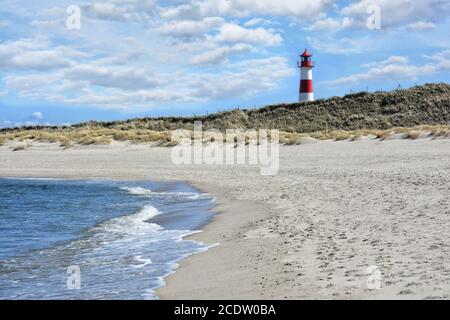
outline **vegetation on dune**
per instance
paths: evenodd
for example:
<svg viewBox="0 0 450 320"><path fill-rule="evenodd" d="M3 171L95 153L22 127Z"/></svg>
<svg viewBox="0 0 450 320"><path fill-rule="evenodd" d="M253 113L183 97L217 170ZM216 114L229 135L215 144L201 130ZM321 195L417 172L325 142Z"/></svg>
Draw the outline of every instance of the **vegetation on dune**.
<svg viewBox="0 0 450 320"><path fill-rule="evenodd" d="M129 130L125 131L100 127L82 128L77 129L70 127L64 128L37 128L29 129L23 128L20 130L7 130L0 133L0 143L4 143L9 140L26 141L35 141L53 143L59 143L66 148L74 144L87 145L109 145L113 140L118 141L130 141L134 143L156 142L154 141L166 142L170 141L170 136L169 132L157 132L149 130Z"/></svg>
<svg viewBox="0 0 450 320"><path fill-rule="evenodd" d="M299 134L300 133L288 133L284 132L280 134L280 142L288 145L297 144L301 144L303 138L312 138L320 140L333 140L338 141L347 140L354 141L364 137L371 136L377 139L384 140L393 135L397 134L402 135L402 139L417 139L422 133L427 133L434 139L442 137L450 137L450 125L420 125L422 126L408 127L410 128L398 127L384 130L372 129L347 131L343 130L323 131Z"/></svg>
<svg viewBox="0 0 450 320"><path fill-rule="evenodd" d="M86 145L106 145L114 141L128 141L134 143L152 143L168 146L175 144L171 140L171 132L176 129L193 130L194 121L202 121L203 130L214 129L222 131L235 128L248 129L279 129L281 142L287 144L299 144L306 138L342 140L356 140L364 136L372 135L380 139L385 139L392 134L403 134L406 139L416 139L424 132L429 132L433 138L446 137L450 136L450 84L429 84L408 89L389 92L360 93L309 102L268 106L259 109L245 110L237 109L199 117L174 117L131 119L126 121L104 122L88 122L65 127L26 127L0 130L0 145L11 140L59 143L61 147L68 148L75 144ZM220 139L220 137L209 137L208 141Z"/></svg>

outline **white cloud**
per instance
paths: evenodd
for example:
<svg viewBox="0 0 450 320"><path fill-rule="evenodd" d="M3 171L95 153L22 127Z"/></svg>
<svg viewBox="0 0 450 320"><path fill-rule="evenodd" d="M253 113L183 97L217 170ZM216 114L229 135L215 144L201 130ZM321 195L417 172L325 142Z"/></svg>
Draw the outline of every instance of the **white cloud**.
<svg viewBox="0 0 450 320"><path fill-rule="evenodd" d="M145 52L141 50L137 49L133 49L126 52L121 53L117 55L103 57L91 62L93 64L94 64L98 66L109 66L107 65L121 66L126 65L128 62L133 61L144 56Z"/></svg>
<svg viewBox="0 0 450 320"><path fill-rule="evenodd" d="M168 35L179 40L172 44L173 50L183 52L183 55L193 54L187 61L195 65L221 63L227 62L231 55L251 51L261 47L267 47L280 45L284 40L274 29L266 29L261 27L255 28L249 28L243 27L236 23L227 22L223 19L218 17L211 17L200 20L173 20L164 24L157 29L160 34Z"/></svg>
<svg viewBox="0 0 450 320"><path fill-rule="evenodd" d="M308 26L303 29L307 30L312 31L320 30L339 31L339 30L351 28L356 27L356 24L353 18L343 17L345 18L328 18L315 21L315 22Z"/></svg>
<svg viewBox="0 0 450 320"><path fill-rule="evenodd" d="M6 67L13 68L24 69L45 70L49 70L55 68L61 68L66 67L70 65L70 61L63 57L58 54L58 52L52 51L38 51L34 52L25 52L14 56L7 62Z"/></svg>
<svg viewBox="0 0 450 320"><path fill-rule="evenodd" d="M249 28L243 27L235 23L227 22L222 18L218 17L209 17L201 20L175 20L162 24L157 30L162 34L182 38L188 38L205 37L210 41L222 43L248 43L259 44L267 46L280 45L283 40L280 34L275 33L274 29L266 29L261 27L255 28ZM208 33L213 29L217 31L217 34L212 35Z"/></svg>
<svg viewBox="0 0 450 320"><path fill-rule="evenodd" d="M427 76L441 72L448 72L450 69L450 50L446 50L438 53L430 57L430 60L435 60L422 65L413 65L408 62L410 60L406 57L398 56L393 56L381 62L368 63L364 66L369 67L367 71L350 75L326 82L328 84L338 86L360 83L366 83L371 81L392 80L417 79L424 76Z"/></svg>
<svg viewBox="0 0 450 320"><path fill-rule="evenodd" d="M367 63L362 65L362 67L369 68L379 66L389 65L393 64L400 65L404 65L408 64L409 60L408 57L402 56L391 56L385 60L378 62L373 62Z"/></svg>
<svg viewBox="0 0 450 320"><path fill-rule="evenodd" d="M153 10L156 9L156 0L116 0L111 2L99 2L91 4L85 4L81 6L82 13L91 18L103 20L120 21L139 22L147 20L153 13Z"/></svg>
<svg viewBox="0 0 450 320"><path fill-rule="evenodd" d="M47 74L22 75L8 76L5 80L6 87L30 98L43 99L54 102L71 104L92 105L108 108L147 108L164 103L182 102L186 103L210 101L214 99L224 99L254 96L277 88L280 80L295 74L295 69L289 66L285 58L279 57L263 59L245 60L241 62L227 65L219 72L191 72L187 70L165 75L154 75L158 78L166 78L157 87L145 84L146 79L143 74L136 73L126 74L119 73L115 74L116 70L94 68L94 72L89 70L93 65L86 66L70 77L63 72L55 72L51 75ZM78 90L68 91L67 86L75 86ZM102 90L96 90L94 86L102 86ZM135 82L132 84L124 84L128 82ZM110 76L114 80L107 80Z"/></svg>
<svg viewBox="0 0 450 320"><path fill-rule="evenodd" d="M158 29L159 32L163 34L178 37L196 37L201 36L208 32L212 29L218 27L224 23L223 19L219 17L208 17L201 20L181 20L173 21L166 23L162 24Z"/></svg>
<svg viewBox="0 0 450 320"><path fill-rule="evenodd" d="M151 72L139 68L115 67L102 67L91 64L85 65L76 65L69 69L65 73L65 79L69 79L82 82L88 82L90 85L111 88L117 88L127 90L134 90L152 88L162 84L164 82L159 75L157 76Z"/></svg>
<svg viewBox="0 0 450 320"><path fill-rule="evenodd" d="M10 57L18 53L22 52L26 50L36 50L46 48L50 43L43 38L36 38L34 39L23 39L16 41L11 41L0 44L0 57L2 60Z"/></svg>
<svg viewBox="0 0 450 320"><path fill-rule="evenodd" d="M132 7L135 9L137 9L145 11L150 11L154 9L157 3L157 0L115 0L111 1L122 5L127 5Z"/></svg>
<svg viewBox="0 0 450 320"><path fill-rule="evenodd" d="M328 19L319 20L313 23L312 25L305 27L305 30L319 30L334 29L336 30L341 28L341 21L337 19L333 18L326 18Z"/></svg>
<svg viewBox="0 0 450 320"><path fill-rule="evenodd" d="M0 69L4 69L11 70L16 69L37 70L41 71L64 68L70 66L71 62L71 58L79 58L86 57L87 54L72 48L64 46L53 47L45 38L35 38L33 39L26 39L0 44Z"/></svg>
<svg viewBox="0 0 450 320"><path fill-rule="evenodd" d="M361 29L367 29L367 19L374 13L367 10L374 5L380 7L381 19L381 28L400 28L418 31L435 29L438 22L443 21L450 15L450 1L432 0L415 1L407 0L356 0L341 8L337 17L332 17L322 18L318 16L319 19L303 28L310 31L318 30L337 31L350 28Z"/></svg>
<svg viewBox="0 0 450 320"><path fill-rule="evenodd" d="M268 25L272 24L272 21L267 19L259 18L254 18L245 22L244 25L246 27L252 27L258 25Z"/></svg>
<svg viewBox="0 0 450 320"><path fill-rule="evenodd" d="M31 117L36 120L43 120L44 117L42 112L37 111L37 112L32 113Z"/></svg>
<svg viewBox="0 0 450 320"><path fill-rule="evenodd" d="M356 38L340 37L342 38L328 37L319 38L313 37L306 37L308 42L313 49L322 53L328 53L337 55L341 55L356 54L361 52L362 49L367 50L371 45L370 39L366 38Z"/></svg>
<svg viewBox="0 0 450 320"><path fill-rule="evenodd" d="M39 28L55 28L55 27L63 25L64 21L63 19L58 19L60 20L35 20L30 23L31 25L31 26Z"/></svg>
<svg viewBox="0 0 450 320"><path fill-rule="evenodd" d="M207 51L192 57L190 61L194 64L214 64L224 62L228 60L229 55L236 53L240 53L250 51L254 48L250 45L244 44L236 44L232 46L219 47L209 51Z"/></svg>
<svg viewBox="0 0 450 320"><path fill-rule="evenodd" d="M446 62L450 61L450 49L448 49L439 52L431 56L424 56L427 58L440 62Z"/></svg>
<svg viewBox="0 0 450 320"><path fill-rule="evenodd" d="M420 22L417 20L432 22L441 21L447 18L450 13L450 2L439 0L424 0L420 1L402 0L360 0L350 4L342 9L340 12L342 16L351 17L360 22L360 26L366 26L366 21L369 15L366 10L372 5L376 5L380 7L381 13L381 20L382 28L397 27L401 27Z"/></svg>
<svg viewBox="0 0 450 320"><path fill-rule="evenodd" d="M406 29L411 30L433 30L436 28L436 24L430 22L420 21L419 22L408 24L406 27Z"/></svg>
<svg viewBox="0 0 450 320"><path fill-rule="evenodd" d="M51 74L47 73L45 74L37 74L15 75L9 75L3 78L6 88L9 90L18 92L20 95L28 97L46 97L48 93L43 91L44 88L53 88L59 84L61 75L53 73ZM49 91L53 91L55 89L49 89Z"/></svg>
<svg viewBox="0 0 450 320"><path fill-rule="evenodd" d="M333 1L329 0L304 0L300 1L284 0L191 0L189 3L176 6L166 7L160 7L160 13L163 18L175 19L200 18L210 16L222 16L243 17L259 15L272 16L290 17L310 19L325 12L325 10L331 7Z"/></svg>
<svg viewBox="0 0 450 320"><path fill-rule="evenodd" d="M230 65L228 70L218 74L206 74L200 75L191 79L190 84L193 90L191 94L195 97L206 97L209 99L222 99L254 96L277 88L280 80L295 74L295 69L289 66L286 59L282 57L274 57L265 59L257 59L244 61Z"/></svg>
<svg viewBox="0 0 450 320"><path fill-rule="evenodd" d="M270 46L279 44L283 38L269 29L259 28L248 29L232 23L223 23L218 18L214 21L205 19L209 26L221 23L215 30L214 34L196 40L191 43L191 51L177 50L173 53L183 52L183 61L175 60L172 71L168 71L169 66L161 66L154 62L155 52L133 44L133 50L128 49L116 51L117 47L108 47L106 55L99 51L82 51L64 46L56 46L46 38L25 39L0 45L0 57L5 57L1 66L11 72L2 78L6 89L26 98L66 104L83 104L109 108L149 108L153 105L171 102L204 102L213 99L255 95L275 88L281 79L289 75L294 68L288 68L285 59L273 58L251 60L242 64L231 64L227 61L230 55L254 51L260 46ZM201 69L194 70L190 69L190 63L195 65L221 63L221 67L213 71ZM189 42L181 41L182 46L186 46ZM161 48L163 53L171 49ZM108 50L115 51L108 55Z"/></svg>
<svg viewBox="0 0 450 320"><path fill-rule="evenodd" d="M128 20L131 18L127 9L123 7L120 7L112 3L93 3L95 4L90 4L82 6L82 12L88 16L93 17L98 19L113 20Z"/></svg>
<svg viewBox="0 0 450 320"><path fill-rule="evenodd" d="M260 44L268 46L280 45L283 41L282 37L278 34L275 34L272 30L268 30L260 27L253 29L248 29L232 23L226 23L219 28L219 33L212 38L213 41L224 43L241 43L256 44Z"/></svg>

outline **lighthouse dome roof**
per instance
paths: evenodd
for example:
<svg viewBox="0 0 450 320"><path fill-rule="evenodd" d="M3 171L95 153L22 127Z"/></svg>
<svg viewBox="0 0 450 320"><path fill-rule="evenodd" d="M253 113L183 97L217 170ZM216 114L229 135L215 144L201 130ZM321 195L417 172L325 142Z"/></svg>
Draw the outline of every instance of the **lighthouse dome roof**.
<svg viewBox="0 0 450 320"><path fill-rule="evenodd" d="M306 48L305 51L300 55L303 57L311 57L312 55Z"/></svg>

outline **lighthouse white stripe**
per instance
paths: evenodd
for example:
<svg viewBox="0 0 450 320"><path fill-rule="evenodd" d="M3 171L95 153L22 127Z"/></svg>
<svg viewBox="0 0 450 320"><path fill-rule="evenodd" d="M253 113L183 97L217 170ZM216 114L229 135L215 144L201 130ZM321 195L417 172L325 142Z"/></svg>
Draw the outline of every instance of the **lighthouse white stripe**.
<svg viewBox="0 0 450 320"><path fill-rule="evenodd" d="M312 80L312 68L307 68L303 67L302 69L301 67L301 79L304 80Z"/></svg>
<svg viewBox="0 0 450 320"><path fill-rule="evenodd" d="M300 93L300 99L301 103L303 101L314 101L314 94L312 93Z"/></svg>

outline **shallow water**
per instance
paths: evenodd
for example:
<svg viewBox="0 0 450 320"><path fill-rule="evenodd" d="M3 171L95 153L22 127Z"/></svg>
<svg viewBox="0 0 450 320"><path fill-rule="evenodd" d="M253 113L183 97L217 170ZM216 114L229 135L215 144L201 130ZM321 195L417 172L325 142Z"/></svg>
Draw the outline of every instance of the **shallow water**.
<svg viewBox="0 0 450 320"><path fill-rule="evenodd" d="M203 194L186 183L164 183L150 182L23 179L0 179L0 299L158 299L153 290L163 284L162 277L174 270L176 261L191 254L208 249L203 244L181 238L200 229L212 215L213 198L207 194ZM74 289L76 282L73 277L79 280L80 289ZM81 273L73 275L67 272L78 269Z"/></svg>

